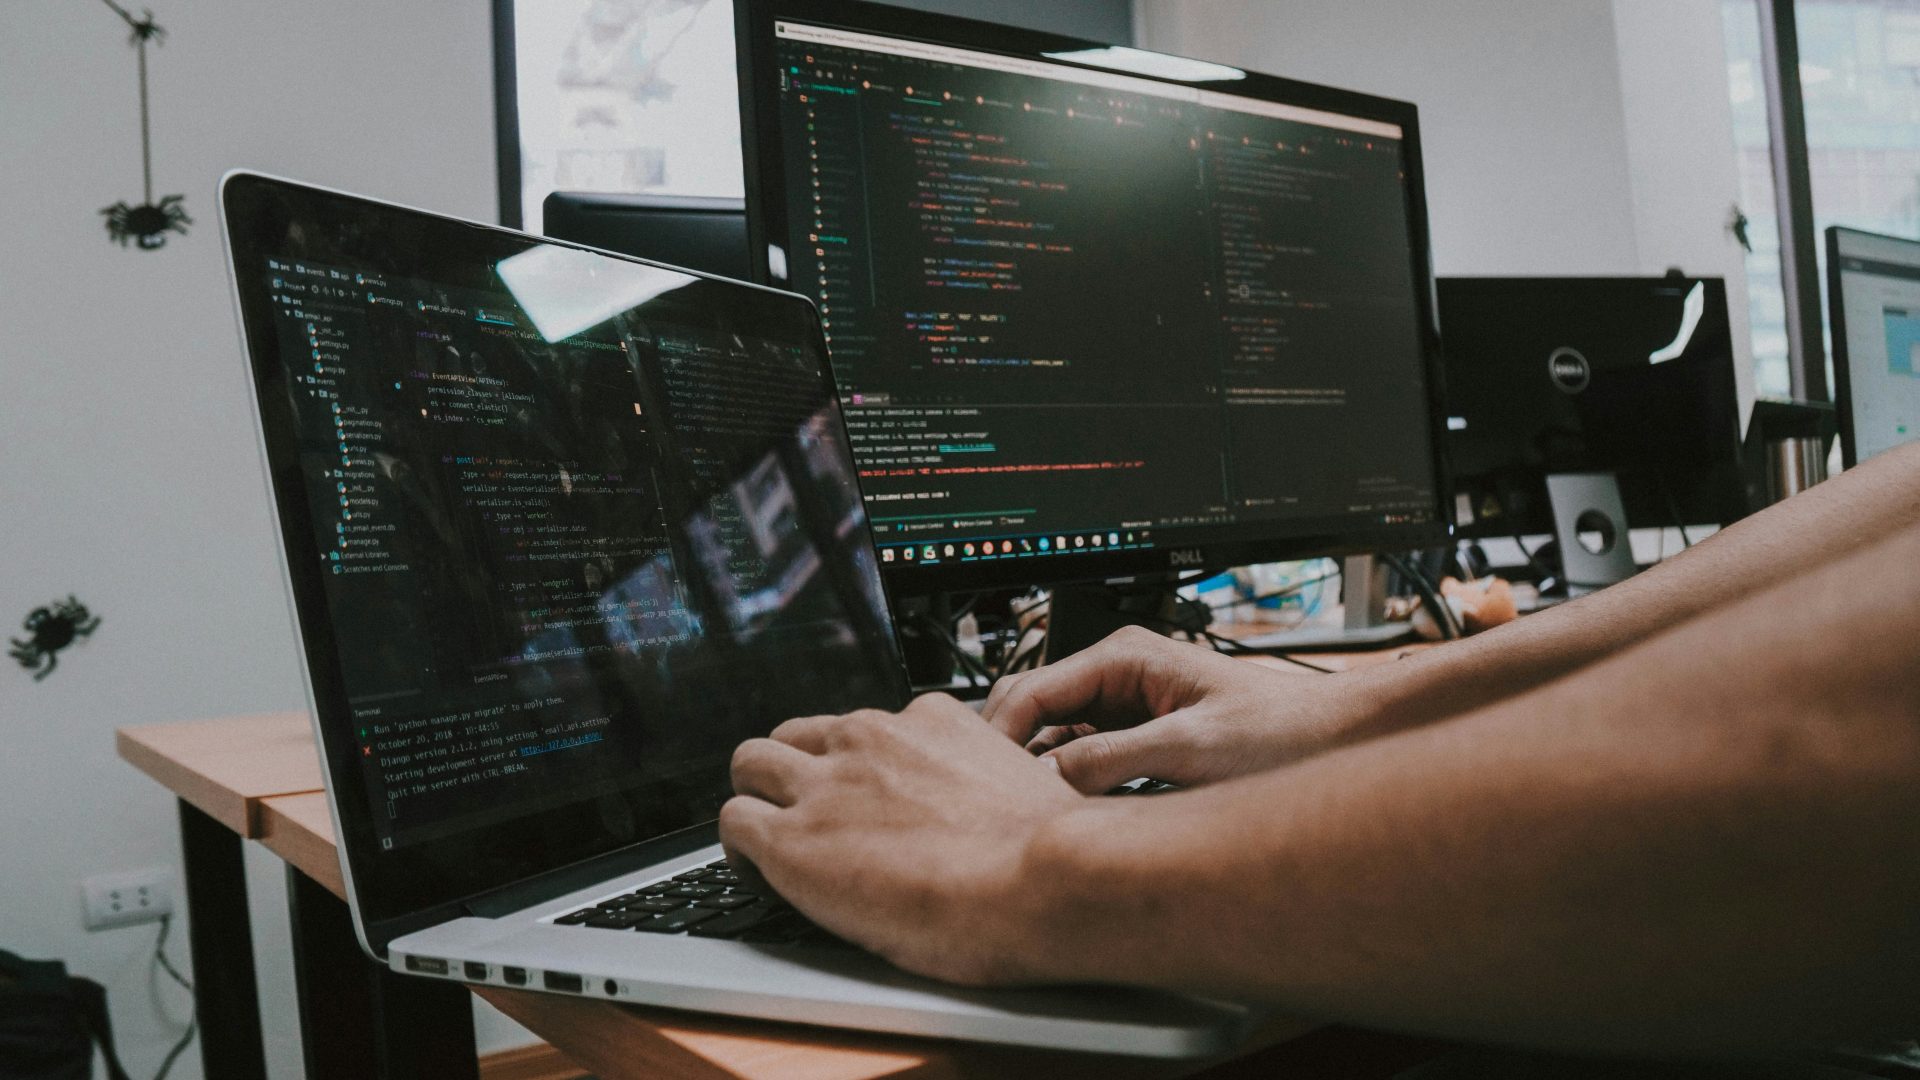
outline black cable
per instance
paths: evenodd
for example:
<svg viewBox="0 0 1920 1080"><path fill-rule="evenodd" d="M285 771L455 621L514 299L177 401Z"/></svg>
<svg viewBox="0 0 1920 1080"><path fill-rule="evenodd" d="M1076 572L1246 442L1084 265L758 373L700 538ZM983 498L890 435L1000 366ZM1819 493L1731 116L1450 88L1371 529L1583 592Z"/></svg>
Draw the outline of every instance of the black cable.
<svg viewBox="0 0 1920 1080"><path fill-rule="evenodd" d="M956 639L929 614L921 613L920 620L922 626L940 640L967 673L969 684L977 688L991 687L993 677L980 662L959 645Z"/></svg>
<svg viewBox="0 0 1920 1080"><path fill-rule="evenodd" d="M1528 549L1522 536L1516 534L1511 537L1512 541L1521 552L1529 567L1537 576L1536 584L1543 593L1558 585L1558 575L1549 567L1538 559L1535 553Z"/></svg>
<svg viewBox="0 0 1920 1080"><path fill-rule="evenodd" d="M1425 576L1400 555L1389 553L1381 557L1413 586L1424 602L1431 608L1436 622L1439 626L1444 640L1456 640L1464 636L1451 611Z"/></svg>
<svg viewBox="0 0 1920 1080"><path fill-rule="evenodd" d="M1274 658L1321 674L1335 674L1335 670L1302 660L1282 649L1274 648L1249 647L1233 639L1209 632L1205 632L1205 636L1217 652L1229 655L1258 656Z"/></svg>
<svg viewBox="0 0 1920 1080"><path fill-rule="evenodd" d="M1256 604L1271 600L1284 598L1295 594L1311 586L1320 584L1342 576L1338 570L1298 582L1279 590L1247 598L1237 599L1218 605L1209 605L1212 611L1220 611L1248 604Z"/></svg>
<svg viewBox="0 0 1920 1080"><path fill-rule="evenodd" d="M171 927L171 914L160 918L160 928L154 951L154 961L174 982L191 994L194 989L193 983L178 971L164 951ZM168 1052L153 1080L165 1080L171 1069L193 1040L197 1033L197 1012L190 1017L187 1029Z"/></svg>
<svg viewBox="0 0 1920 1080"><path fill-rule="evenodd" d="M1661 486L1676 528L1683 542L1683 550L1690 549L1691 543L1685 528L1684 518L1672 489L1663 476ZM1664 561L1665 541L1663 530L1662 541L1662 561Z"/></svg>
<svg viewBox="0 0 1920 1080"><path fill-rule="evenodd" d="M968 595L964 603L950 614L948 621L951 626L957 627L958 622L974 611L980 602L984 594L976 592Z"/></svg>
<svg viewBox="0 0 1920 1080"><path fill-rule="evenodd" d="M1000 677L1018 673L1026 667L1029 661L1037 659L1043 650L1045 643L1045 633L1043 629L1034 643L1016 651L1006 664L1001 668Z"/></svg>

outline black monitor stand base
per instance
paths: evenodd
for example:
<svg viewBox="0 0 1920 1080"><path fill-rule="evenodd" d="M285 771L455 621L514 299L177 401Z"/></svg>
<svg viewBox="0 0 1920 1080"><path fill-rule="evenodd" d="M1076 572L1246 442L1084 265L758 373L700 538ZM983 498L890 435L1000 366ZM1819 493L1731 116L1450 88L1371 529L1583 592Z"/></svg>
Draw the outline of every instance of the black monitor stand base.
<svg viewBox="0 0 1920 1080"><path fill-rule="evenodd" d="M1158 575L1124 583L1065 585L1053 587L1048 612L1044 662L1050 664L1090 647L1125 626L1141 626L1166 636L1178 628L1178 578L1173 575Z"/></svg>

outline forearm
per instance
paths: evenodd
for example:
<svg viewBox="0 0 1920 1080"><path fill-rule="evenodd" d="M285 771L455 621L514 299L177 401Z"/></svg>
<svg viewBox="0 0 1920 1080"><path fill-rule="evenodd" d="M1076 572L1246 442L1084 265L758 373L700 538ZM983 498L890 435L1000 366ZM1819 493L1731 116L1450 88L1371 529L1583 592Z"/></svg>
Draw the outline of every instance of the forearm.
<svg viewBox="0 0 1920 1080"><path fill-rule="evenodd" d="M1034 844L1032 879L1058 914L1031 945L1037 977L1139 981L1259 998L1308 1014L1458 1035L1576 1047L1717 1048L1821 1036L1844 1022L1910 1021L1920 982L1920 857L1920 707L1910 655L1920 635L1920 538L1898 538L1836 566L1710 615L1547 687L1441 725L1381 738L1275 771L1180 794L1087 803Z"/></svg>
<svg viewBox="0 0 1920 1080"><path fill-rule="evenodd" d="M1365 702L1335 741L1345 743L1454 716L1544 684L1709 611L1719 609L1772 584L1849 555L1906 528L1920 527L1920 442L1883 455L1736 524L1627 581L1469 639L1347 677L1356 699Z"/></svg>

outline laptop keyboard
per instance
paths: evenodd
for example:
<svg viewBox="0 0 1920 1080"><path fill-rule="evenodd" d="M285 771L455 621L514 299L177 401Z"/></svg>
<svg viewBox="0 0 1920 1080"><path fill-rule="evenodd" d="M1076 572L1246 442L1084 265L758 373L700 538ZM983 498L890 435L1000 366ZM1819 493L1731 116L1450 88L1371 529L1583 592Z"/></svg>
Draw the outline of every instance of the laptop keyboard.
<svg viewBox="0 0 1920 1080"><path fill-rule="evenodd" d="M795 944L855 947L811 922L778 896L749 889L725 858L558 917L555 925L695 936L767 944ZM1147 778L1111 790L1109 795L1142 795L1177 790L1176 786Z"/></svg>
<svg viewBox="0 0 1920 1080"><path fill-rule="evenodd" d="M769 944L824 945L851 948L855 947L811 922L779 897L746 887L727 861L723 859L558 917L555 924L598 929L686 935Z"/></svg>

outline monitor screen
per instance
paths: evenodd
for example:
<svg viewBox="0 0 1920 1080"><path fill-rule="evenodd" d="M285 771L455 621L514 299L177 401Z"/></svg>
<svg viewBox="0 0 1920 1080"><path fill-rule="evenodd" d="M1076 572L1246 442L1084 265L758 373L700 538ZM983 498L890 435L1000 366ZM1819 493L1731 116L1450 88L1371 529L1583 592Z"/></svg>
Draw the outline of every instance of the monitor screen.
<svg viewBox="0 0 1920 1080"><path fill-rule="evenodd" d="M1447 435L1457 528L1477 538L1553 532L1545 485L1548 474L1606 471L1617 475L1629 524L1636 527L1730 523L1746 513L1734 356L1724 284L1719 278L1442 278L1437 289L1446 366Z"/></svg>
<svg viewBox="0 0 1920 1080"><path fill-rule="evenodd" d="M740 279L751 278L744 203L738 199L553 192L544 201L543 231L547 236L719 276Z"/></svg>
<svg viewBox="0 0 1920 1080"><path fill-rule="evenodd" d="M1124 74L1062 59L1090 46L957 20L819 0L746 0L740 18L752 225L769 280L817 299L884 570L909 587L1054 580L1417 544L1444 534L1432 393L1428 264L1413 107L1220 68L1201 84Z"/></svg>
<svg viewBox="0 0 1920 1080"><path fill-rule="evenodd" d="M729 792L728 764L735 745L795 716L904 704L905 682L812 312L804 299L270 179L240 174L225 185L224 204L261 425L321 736L361 903L377 917L414 910L711 820Z"/></svg>
<svg viewBox="0 0 1920 1080"><path fill-rule="evenodd" d="M1920 435L1920 242L1835 227L1828 230L1829 299L1835 362L1836 402L1839 411L1842 452L1847 468Z"/></svg>

